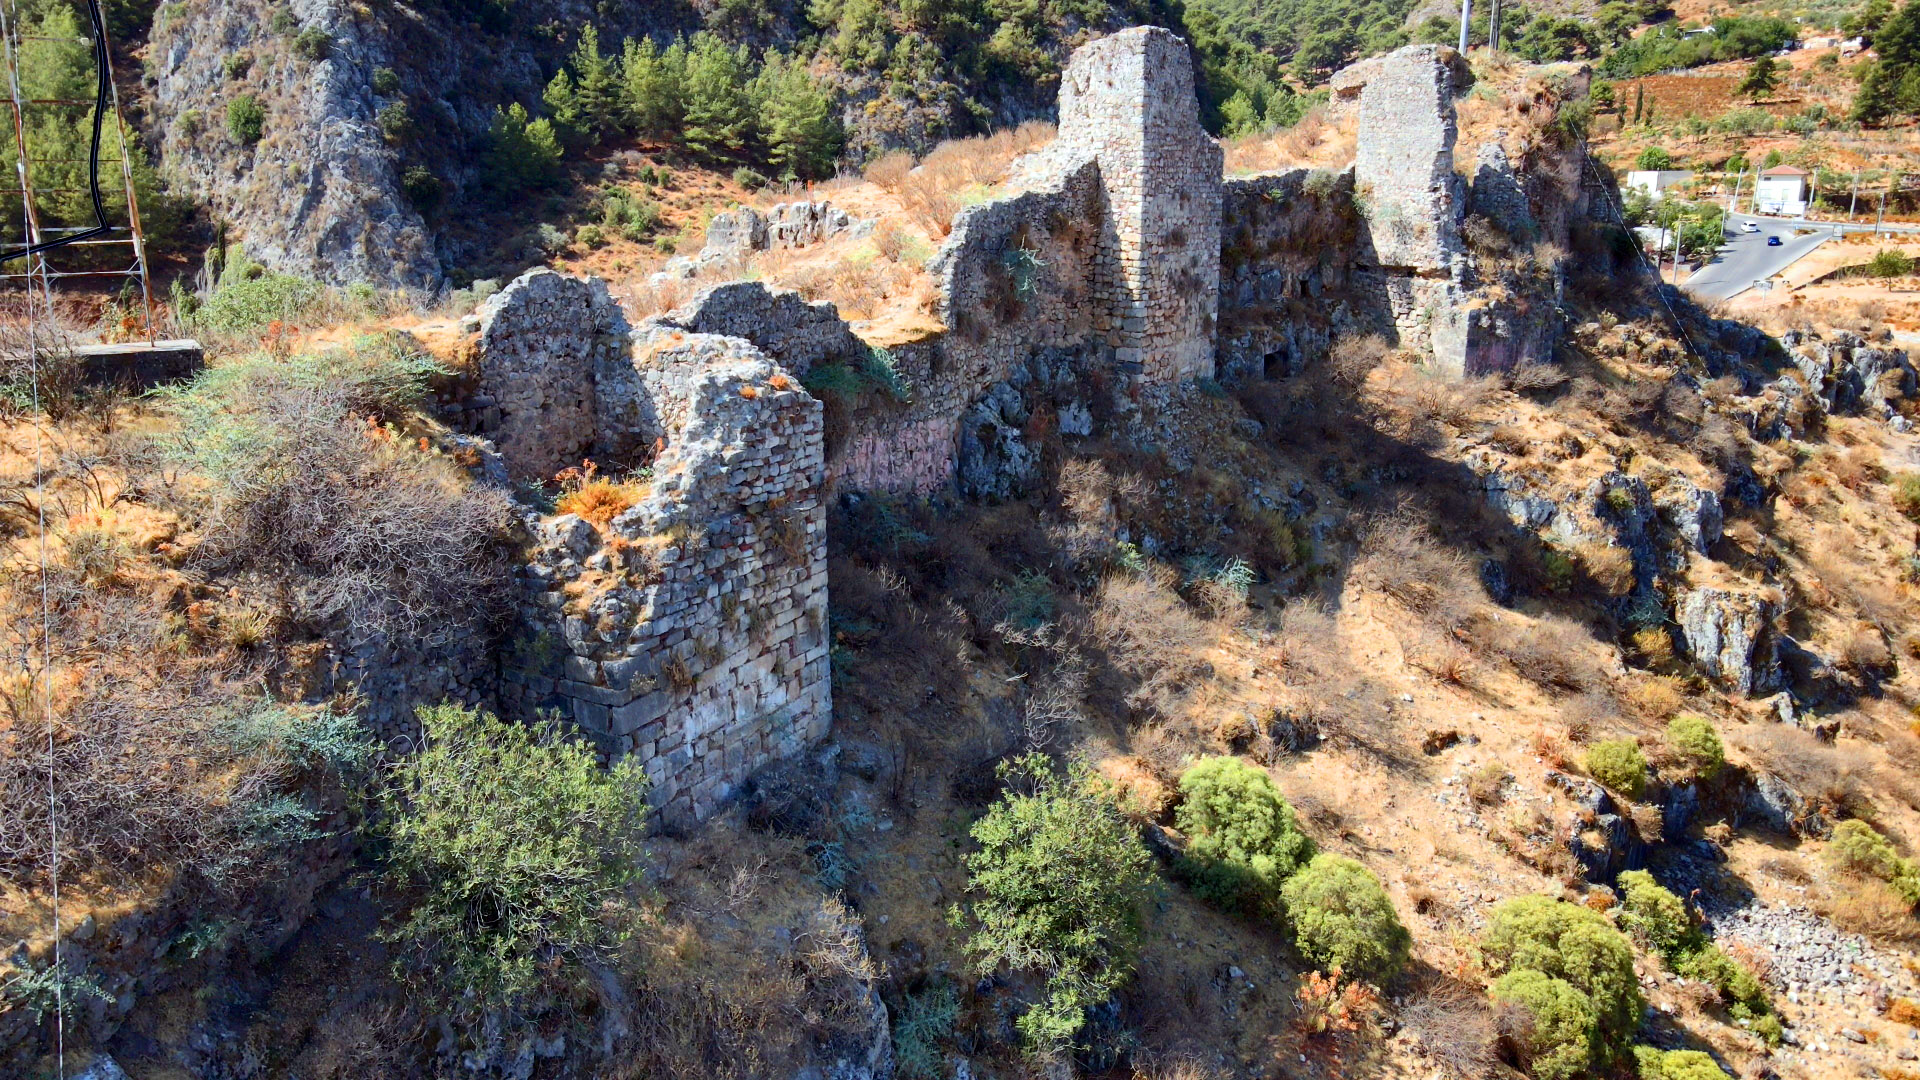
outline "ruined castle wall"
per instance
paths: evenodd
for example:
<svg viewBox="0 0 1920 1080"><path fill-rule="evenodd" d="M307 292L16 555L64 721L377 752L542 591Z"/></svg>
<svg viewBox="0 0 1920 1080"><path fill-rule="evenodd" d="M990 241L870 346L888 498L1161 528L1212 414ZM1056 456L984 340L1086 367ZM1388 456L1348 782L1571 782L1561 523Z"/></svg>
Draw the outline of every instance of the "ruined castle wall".
<svg viewBox="0 0 1920 1080"><path fill-rule="evenodd" d="M1368 203L1372 262L1386 269L1429 276L1451 275L1463 251L1459 231L1465 192L1452 162L1457 130L1454 96L1465 89L1464 67L1454 49L1426 44L1406 48L1343 71L1334 92L1345 96L1358 81L1359 134L1354 167L1357 190Z"/></svg>
<svg viewBox="0 0 1920 1080"><path fill-rule="evenodd" d="M1058 136L1048 156L1060 162L1090 157L1097 163L1104 213L1094 283L1095 327L1124 371L1136 372L1151 382L1213 375L1223 156L1220 147L1200 126L1187 43L1163 28L1137 27L1096 40L1076 50L1062 76Z"/></svg>
<svg viewBox="0 0 1920 1080"><path fill-rule="evenodd" d="M662 326L690 332L737 337L750 341L791 374L803 378L817 363L863 357L867 350L830 302L809 302L794 291L769 288L760 282L738 281L712 286L673 311L651 320Z"/></svg>
<svg viewBox="0 0 1920 1080"><path fill-rule="evenodd" d="M600 279L571 278L540 268L522 275L507 288L489 298L477 312L474 389L457 411L456 426L494 440L512 476L545 478L578 463L593 450L598 424L596 371L620 355L628 325Z"/></svg>
<svg viewBox="0 0 1920 1080"><path fill-rule="evenodd" d="M947 356L948 335L938 333L893 346L888 349L911 394L907 403L874 402L853 417L848 431L830 443L827 470L830 489L929 495L952 484L959 417L982 390L956 369Z"/></svg>
<svg viewBox="0 0 1920 1080"><path fill-rule="evenodd" d="M1102 199L1097 165L1084 161L1047 187L964 209L955 219L951 235L929 265L939 284L938 315L949 329L943 350L957 393L976 396L1041 348L1080 348L1092 339L1096 315L1095 267L1098 251Z"/></svg>
<svg viewBox="0 0 1920 1080"><path fill-rule="evenodd" d="M651 778L651 802L669 827L709 816L753 771L824 736L830 724L821 405L755 347L743 340L646 326L633 336L633 364L662 418L665 439L647 496L601 531L569 514L544 522L534 560L526 567L525 635L503 681L502 701L521 715L558 709L609 758L638 754Z"/></svg>
<svg viewBox="0 0 1920 1080"><path fill-rule="evenodd" d="M1327 352L1334 338L1352 329L1378 329L1378 321L1349 297L1356 239L1363 224L1353 198L1353 172L1298 169L1228 180L1224 184L1217 372L1223 380L1296 375Z"/></svg>

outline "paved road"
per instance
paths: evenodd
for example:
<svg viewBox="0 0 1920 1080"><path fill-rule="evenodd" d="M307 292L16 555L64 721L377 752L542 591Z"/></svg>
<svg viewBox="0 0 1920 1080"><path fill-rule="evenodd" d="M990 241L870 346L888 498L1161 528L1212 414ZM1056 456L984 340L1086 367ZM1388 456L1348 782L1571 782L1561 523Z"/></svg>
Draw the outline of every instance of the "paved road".
<svg viewBox="0 0 1920 1080"><path fill-rule="evenodd" d="M1702 299L1724 300L1752 288L1755 281L1767 279L1779 273L1832 237L1833 229L1829 223L1799 223L1797 228L1818 230L1806 235L1796 236L1796 223L1736 213L1730 217L1728 241L1720 248L1715 258L1681 286ZM1759 232L1744 232L1741 225L1748 220L1759 223ZM1767 238L1774 235L1782 237L1781 246L1768 246Z"/></svg>

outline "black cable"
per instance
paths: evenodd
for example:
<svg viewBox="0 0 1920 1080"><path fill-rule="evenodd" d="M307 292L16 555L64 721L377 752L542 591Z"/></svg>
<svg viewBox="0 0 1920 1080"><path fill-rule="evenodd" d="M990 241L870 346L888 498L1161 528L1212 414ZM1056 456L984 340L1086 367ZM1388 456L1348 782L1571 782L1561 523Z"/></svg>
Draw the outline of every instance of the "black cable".
<svg viewBox="0 0 1920 1080"><path fill-rule="evenodd" d="M96 98L94 107L89 160L89 178L90 196L97 223L95 227L69 236L0 253L0 263L58 248L107 234L111 231L102 201L99 178L100 150L104 117L109 97L109 62L104 24L98 0L87 0L88 17L93 33L93 46L96 75ZM25 120L21 118L19 130L22 134L18 149L24 162L27 151L24 138ZM23 184L22 199L28 198L24 189L29 185Z"/></svg>

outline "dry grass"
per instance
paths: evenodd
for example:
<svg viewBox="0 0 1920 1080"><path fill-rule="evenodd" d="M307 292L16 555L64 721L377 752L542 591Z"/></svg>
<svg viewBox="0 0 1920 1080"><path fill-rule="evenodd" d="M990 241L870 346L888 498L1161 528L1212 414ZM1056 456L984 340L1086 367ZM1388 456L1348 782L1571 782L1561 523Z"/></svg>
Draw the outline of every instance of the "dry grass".
<svg viewBox="0 0 1920 1080"><path fill-rule="evenodd" d="M1012 129L1004 129L989 135L941 142L914 166L909 156L898 151L879 158L865 173L866 179L896 196L909 220L937 240L947 235L960 208L1006 180L1008 168L1015 159L1052 141L1056 132L1052 124L1030 120Z"/></svg>
<svg viewBox="0 0 1920 1080"><path fill-rule="evenodd" d="M1848 887L1815 904L1817 910L1843 929L1880 941L1908 948L1920 945L1920 919L1915 918L1912 906L1903 901L1884 883L1874 880L1856 880L1848 883Z"/></svg>
<svg viewBox="0 0 1920 1080"><path fill-rule="evenodd" d="M1334 118L1324 106L1308 111L1293 127L1233 139L1224 143L1226 173L1236 175L1273 171L1286 168L1307 166L1338 170L1352 162L1356 146L1357 125L1352 114Z"/></svg>
<svg viewBox="0 0 1920 1080"><path fill-rule="evenodd" d="M606 528L614 517L637 504L648 493L649 485L637 483L621 483L603 479L594 479L565 492L555 503L556 513L574 514L602 529Z"/></svg>
<svg viewBox="0 0 1920 1080"><path fill-rule="evenodd" d="M1211 670L1204 657L1218 642L1223 628L1194 612L1172 587L1172 581L1126 574L1111 576L1102 583L1093 606L1091 628L1096 639L1134 683L1125 697L1128 705L1148 716L1170 717L1180 714L1185 695Z"/></svg>
<svg viewBox="0 0 1920 1080"><path fill-rule="evenodd" d="M1378 517L1368 525L1354 567L1354 577L1363 584L1392 598L1408 611L1425 619L1433 626L1450 629L1463 624L1476 606L1484 601L1484 592L1466 557L1456 550L1442 545L1425 524L1404 511Z"/></svg>

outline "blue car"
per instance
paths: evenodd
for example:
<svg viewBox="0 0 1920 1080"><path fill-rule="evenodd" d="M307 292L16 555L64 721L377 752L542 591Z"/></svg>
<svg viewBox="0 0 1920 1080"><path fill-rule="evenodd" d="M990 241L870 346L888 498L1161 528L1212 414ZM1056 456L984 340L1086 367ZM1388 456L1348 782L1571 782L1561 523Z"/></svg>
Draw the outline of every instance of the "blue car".
<svg viewBox="0 0 1920 1080"><path fill-rule="evenodd" d="M1777 235L1769 235L1767 238L1767 246L1782 246L1783 242L1782 238Z"/></svg>

